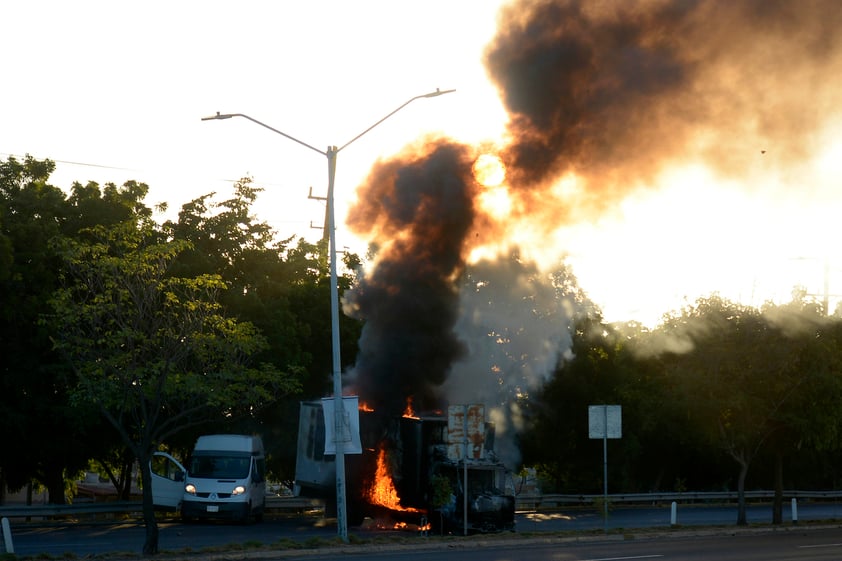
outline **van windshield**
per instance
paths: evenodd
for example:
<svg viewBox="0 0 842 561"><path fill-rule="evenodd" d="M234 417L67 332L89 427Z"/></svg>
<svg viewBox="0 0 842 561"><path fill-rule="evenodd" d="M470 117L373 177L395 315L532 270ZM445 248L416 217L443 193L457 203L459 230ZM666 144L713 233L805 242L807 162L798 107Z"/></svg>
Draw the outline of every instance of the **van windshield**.
<svg viewBox="0 0 842 561"><path fill-rule="evenodd" d="M249 473L250 463L250 457L243 455L233 455L229 453L206 453L198 454L194 453L191 463L189 471L190 476L198 478L243 479L247 477Z"/></svg>

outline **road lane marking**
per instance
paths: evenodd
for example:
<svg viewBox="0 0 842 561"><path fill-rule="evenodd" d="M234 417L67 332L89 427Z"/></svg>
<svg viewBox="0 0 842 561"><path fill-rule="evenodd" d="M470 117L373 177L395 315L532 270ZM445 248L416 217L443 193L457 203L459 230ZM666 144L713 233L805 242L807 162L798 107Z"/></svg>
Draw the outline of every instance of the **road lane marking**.
<svg viewBox="0 0 842 561"><path fill-rule="evenodd" d="M842 546L842 543L834 543L830 544L820 544L808 545L796 546L799 548L817 548L834 547L838 547Z"/></svg>
<svg viewBox="0 0 842 561"><path fill-rule="evenodd" d="M620 557L602 558L589 559L583 560L580 561L622 561L642 559L660 558L665 556L660 554L653 555L629 556Z"/></svg>

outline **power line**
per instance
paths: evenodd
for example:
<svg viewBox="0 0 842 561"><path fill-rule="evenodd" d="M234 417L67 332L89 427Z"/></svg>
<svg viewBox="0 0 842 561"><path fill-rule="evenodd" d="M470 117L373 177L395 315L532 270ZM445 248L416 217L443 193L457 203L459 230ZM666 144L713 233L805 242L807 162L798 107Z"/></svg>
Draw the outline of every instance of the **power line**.
<svg viewBox="0 0 842 561"><path fill-rule="evenodd" d="M48 159L56 163L59 163L71 165L109 169L128 171L140 172L143 170L115 166L69 161L50 158L43 158ZM19 159L23 159L27 156L33 156L30 154L23 155L0 152L0 155L7 157L14 157Z"/></svg>
<svg viewBox="0 0 842 561"><path fill-rule="evenodd" d="M37 159L48 159L53 162L59 164L106 169L131 172L142 174L146 174L165 173L147 170L102 164L98 164L57 159L53 158L46 157ZM252 180L260 186L277 187L284 187L282 183L264 182L252 177ZM37 157L30 154L23 155L17 154L0 152L0 156L9 157L13 157L19 159L23 159L27 156ZM230 183L234 183L242 179L242 177L235 179L220 179L222 178L207 179L207 181Z"/></svg>

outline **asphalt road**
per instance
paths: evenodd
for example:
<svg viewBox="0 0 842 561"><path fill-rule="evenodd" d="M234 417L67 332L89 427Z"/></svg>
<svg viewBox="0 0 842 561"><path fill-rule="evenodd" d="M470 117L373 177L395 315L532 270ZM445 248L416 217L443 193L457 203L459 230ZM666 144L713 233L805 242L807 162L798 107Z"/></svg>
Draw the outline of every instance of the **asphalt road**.
<svg viewBox="0 0 842 561"><path fill-rule="evenodd" d="M687 536L660 538L627 539L619 535L582 541L564 540L542 543L535 540L522 540L483 547L456 547L399 549L382 552L364 552L354 555L343 554L342 558L361 559L381 561L405 561L409 559L435 559L441 561L626 561L634 560L677 561L838 561L842 556L842 530L834 528L807 532L773 532ZM337 559L336 550L314 555L300 556L292 555L284 559L305 559L312 560Z"/></svg>
<svg viewBox="0 0 842 561"><path fill-rule="evenodd" d="M211 547L225 548L261 545L282 546L286 543L295 542L311 547L332 542L336 536L335 521L318 517L273 518L259 524L240 525L217 522L186 524L176 521L164 521L159 524L159 544L161 551L189 553L201 551ZM13 521L11 526L15 553L21 556L49 555L53 557L99 555L110 553L140 553L146 532L141 522L57 524L53 523L25 523ZM604 526L602 516L591 510L562 510L553 512L527 512L517 514L517 530L520 535L539 535L543 533L574 532L589 536L599 535ZM657 507L617 508L610 513L607 526L615 536L619 530L670 528L670 507ZM700 528L708 526L736 527L736 507L711 507L696 506L679 508L678 523L683 528ZM800 526L819 521L842 520L842 503L799 504L798 517ZM418 540L419 545L431 542L414 531L370 527L350 528L351 535L365 539L375 537L389 538L394 537L406 541ZM748 513L750 524L771 523L770 506L751 506ZM786 508L784 528L793 528L790 511ZM842 559L842 548L837 550L835 559ZM507 559L523 559L518 555Z"/></svg>

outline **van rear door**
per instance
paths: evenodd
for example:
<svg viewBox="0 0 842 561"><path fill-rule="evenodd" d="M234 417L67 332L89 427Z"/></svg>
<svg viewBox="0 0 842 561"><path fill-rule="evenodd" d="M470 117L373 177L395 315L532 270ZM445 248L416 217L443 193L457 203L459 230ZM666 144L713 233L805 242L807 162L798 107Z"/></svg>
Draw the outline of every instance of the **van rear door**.
<svg viewBox="0 0 842 561"><path fill-rule="evenodd" d="M187 471L182 464L169 454L162 452L155 452L151 461L153 503L155 507L171 510L179 510L183 499L185 482Z"/></svg>

